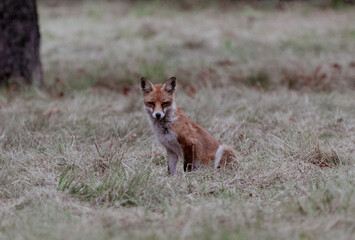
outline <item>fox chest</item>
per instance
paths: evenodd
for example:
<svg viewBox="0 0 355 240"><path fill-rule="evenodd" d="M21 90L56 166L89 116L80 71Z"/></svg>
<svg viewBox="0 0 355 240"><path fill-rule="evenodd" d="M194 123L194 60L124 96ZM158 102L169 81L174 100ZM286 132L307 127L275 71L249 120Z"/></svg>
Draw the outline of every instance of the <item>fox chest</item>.
<svg viewBox="0 0 355 240"><path fill-rule="evenodd" d="M170 129L158 126L153 127L153 128L155 136L160 143L166 148L172 151L180 157L182 157L182 152L180 146L180 145L177 139L177 135L171 130Z"/></svg>

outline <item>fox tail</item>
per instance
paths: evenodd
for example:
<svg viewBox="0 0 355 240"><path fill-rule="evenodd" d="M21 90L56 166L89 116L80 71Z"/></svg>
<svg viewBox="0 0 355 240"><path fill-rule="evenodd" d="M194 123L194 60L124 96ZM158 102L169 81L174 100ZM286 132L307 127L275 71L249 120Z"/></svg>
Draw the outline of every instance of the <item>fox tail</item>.
<svg viewBox="0 0 355 240"><path fill-rule="evenodd" d="M214 162L214 168L218 168L223 167L232 163L232 164L236 166L238 165L237 158L237 157L233 149L227 146L223 146L221 144L216 152Z"/></svg>

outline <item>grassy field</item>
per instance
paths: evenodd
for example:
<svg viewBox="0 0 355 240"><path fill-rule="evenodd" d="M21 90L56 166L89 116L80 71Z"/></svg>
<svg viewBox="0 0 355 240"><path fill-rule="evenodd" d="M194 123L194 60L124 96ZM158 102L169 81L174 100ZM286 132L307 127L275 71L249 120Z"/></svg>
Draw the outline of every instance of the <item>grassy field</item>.
<svg viewBox="0 0 355 240"><path fill-rule="evenodd" d="M39 8L42 39L42 57L46 88L15 89L11 87L0 89L0 239L339 239L355 239L355 24L355 8L321 9L306 5L285 5L282 9L252 8L244 5L210 6L185 10L175 7L163 6L159 3L99 2L57 3L40 1ZM213 170L208 168L185 174L180 163L176 177L167 175L167 162L164 148L156 143L143 109L138 84L141 75L148 77L154 82L160 82L171 76L176 76L179 82L179 89L176 96L178 105L183 108L188 116L211 132L220 142L233 146L237 153L240 165L238 169Z"/></svg>

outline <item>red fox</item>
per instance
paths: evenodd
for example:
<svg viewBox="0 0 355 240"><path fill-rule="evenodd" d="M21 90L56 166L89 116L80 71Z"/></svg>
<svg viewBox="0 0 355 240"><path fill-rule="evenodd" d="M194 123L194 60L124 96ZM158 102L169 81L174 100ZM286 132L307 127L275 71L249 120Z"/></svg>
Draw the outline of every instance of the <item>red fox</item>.
<svg viewBox="0 0 355 240"><path fill-rule="evenodd" d="M184 171L190 171L198 168L201 164L206 165L212 165L216 168L218 168L232 162L237 163L235 152L231 148L223 146L212 136L200 126L188 118L180 108L177 108L174 98L174 94L177 88L176 78L172 77L164 84L153 85L150 81L143 77L141 79L141 91L143 95L144 105L146 111L155 135L157 139L167 150L168 162L168 172L174 176L179 157L184 159Z"/></svg>

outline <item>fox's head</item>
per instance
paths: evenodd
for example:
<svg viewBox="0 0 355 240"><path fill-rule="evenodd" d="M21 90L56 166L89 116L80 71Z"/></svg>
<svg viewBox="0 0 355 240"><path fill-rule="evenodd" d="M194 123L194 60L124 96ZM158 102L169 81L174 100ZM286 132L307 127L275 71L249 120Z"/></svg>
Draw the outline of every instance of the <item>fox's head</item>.
<svg viewBox="0 0 355 240"><path fill-rule="evenodd" d="M163 119L169 111L175 108L174 98L174 94L176 90L176 77L171 77L165 84L161 84L153 85L147 78L141 77L141 90L143 97L145 108L150 115L154 118L159 119Z"/></svg>

